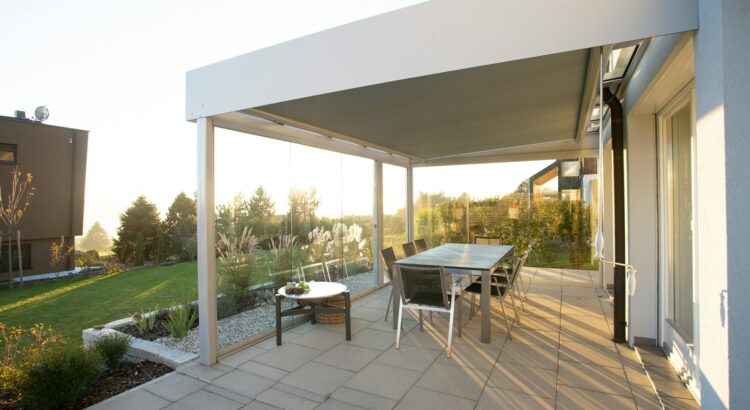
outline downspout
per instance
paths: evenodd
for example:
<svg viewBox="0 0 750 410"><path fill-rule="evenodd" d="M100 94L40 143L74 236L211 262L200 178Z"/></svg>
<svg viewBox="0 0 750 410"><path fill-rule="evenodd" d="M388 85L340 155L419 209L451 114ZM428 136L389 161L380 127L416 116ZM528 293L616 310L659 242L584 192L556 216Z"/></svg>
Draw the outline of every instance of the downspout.
<svg viewBox="0 0 750 410"><path fill-rule="evenodd" d="M626 343L626 286L625 249L625 206L624 169L623 112L621 102L611 92L608 87L603 87L603 99L610 109L611 136L613 155L614 229L615 238L614 251L615 262L614 273L614 341L620 343Z"/></svg>

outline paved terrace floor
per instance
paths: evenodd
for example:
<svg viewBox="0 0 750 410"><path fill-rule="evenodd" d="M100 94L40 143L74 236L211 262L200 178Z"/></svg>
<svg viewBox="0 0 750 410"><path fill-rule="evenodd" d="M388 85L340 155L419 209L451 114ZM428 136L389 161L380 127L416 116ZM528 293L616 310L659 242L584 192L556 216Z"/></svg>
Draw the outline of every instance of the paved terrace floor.
<svg viewBox="0 0 750 410"><path fill-rule="evenodd" d="M222 359L212 367L191 363L166 376L99 404L96 408L123 409L177 408L182 409L348 409L352 408L397 409L596 408L653 409L661 406L635 352L612 342L612 305L608 299L597 297L598 272L534 268L525 268L524 277L530 285L520 325L512 328L512 340L508 337L498 303L493 300L493 331L491 344L480 344L480 316L468 321L468 307L465 311L463 338L454 338L453 359L446 358L445 346L447 318L435 315L433 322L426 320L424 331L420 331L415 319L406 320L400 351L394 348L395 332L383 318L391 287L379 290L353 303L351 342L344 341L343 325L301 325L284 332L284 344L277 348L273 337Z"/></svg>

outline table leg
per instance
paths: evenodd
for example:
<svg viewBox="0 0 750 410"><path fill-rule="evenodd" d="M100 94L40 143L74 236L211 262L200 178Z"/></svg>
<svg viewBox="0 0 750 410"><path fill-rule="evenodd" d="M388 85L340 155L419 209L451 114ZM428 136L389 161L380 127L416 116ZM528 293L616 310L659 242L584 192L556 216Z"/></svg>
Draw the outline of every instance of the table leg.
<svg viewBox="0 0 750 410"><path fill-rule="evenodd" d="M491 271L483 271L481 275L481 295L480 302L482 315L481 320L481 343L490 343L491 339L491 317L490 304L491 300L490 279Z"/></svg>
<svg viewBox="0 0 750 410"><path fill-rule="evenodd" d="M346 334L346 339L347 341L351 340L351 314L350 316L351 308L350 294L348 291L344 293L345 312Z"/></svg>
<svg viewBox="0 0 750 410"><path fill-rule="evenodd" d="M397 327L398 315L398 310L400 310L395 307L401 307L399 302L400 298L400 287L396 285L401 280L397 277L399 274L397 269L394 269L394 275L391 280L392 292L392 302L391 306L393 306L392 313L392 324L394 331Z"/></svg>
<svg viewBox="0 0 750 410"><path fill-rule="evenodd" d="M282 342L282 327L281 306L281 302L282 296L276 295L275 300L276 298L276 338L277 346L281 346Z"/></svg>

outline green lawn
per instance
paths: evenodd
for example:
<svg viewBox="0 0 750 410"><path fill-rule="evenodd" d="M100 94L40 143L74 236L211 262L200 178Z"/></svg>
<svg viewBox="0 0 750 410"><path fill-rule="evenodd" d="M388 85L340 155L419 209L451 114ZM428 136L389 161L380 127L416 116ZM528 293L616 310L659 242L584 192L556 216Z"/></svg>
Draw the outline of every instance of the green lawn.
<svg viewBox="0 0 750 410"><path fill-rule="evenodd" d="M22 288L0 289L0 321L10 326L19 326L27 328L36 323L43 323L62 333L69 342L81 344L81 331L86 328L102 324L125 317L140 309L152 309L157 303L161 308L174 301L181 302L196 299L197 278L195 262L193 262L164 267L153 267L97 276L27 285ZM550 267L571 267L566 252L560 252ZM528 266L538 266L542 265L532 253ZM596 269L596 265L586 265L578 269ZM253 282L269 279L264 275Z"/></svg>
<svg viewBox="0 0 750 410"><path fill-rule="evenodd" d="M43 323L62 333L68 341L77 344L81 343L81 331L86 328L106 323L110 321L126 317L138 309L148 309L157 304L164 306L173 301L183 301L195 299L197 284L196 263L178 263L172 266L146 268L92 277L88 277L29 285L22 288L0 289L0 321L10 326L21 326L26 328L36 323Z"/></svg>
<svg viewBox="0 0 750 410"><path fill-rule="evenodd" d="M551 263L547 263L540 260L536 252L532 252L526 265L532 267L542 267L557 268L570 269L593 270L598 270L598 263L596 262L585 264L579 267L574 267L570 261L569 256L569 252L564 249L559 252Z"/></svg>

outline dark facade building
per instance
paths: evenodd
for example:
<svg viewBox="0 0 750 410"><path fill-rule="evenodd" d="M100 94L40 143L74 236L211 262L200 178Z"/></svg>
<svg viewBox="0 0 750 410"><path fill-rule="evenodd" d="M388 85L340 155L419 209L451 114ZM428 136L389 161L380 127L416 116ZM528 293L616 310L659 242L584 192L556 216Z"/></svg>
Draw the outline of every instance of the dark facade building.
<svg viewBox="0 0 750 410"><path fill-rule="evenodd" d="M50 251L52 244L64 236L66 245L73 245L75 236L82 235L88 135L87 131L49 125L27 119L17 114L17 118L0 116L0 183L3 199L7 202L13 168L18 166L20 172L32 174L35 193L18 227L21 233L22 261L25 276L75 268L73 256L56 266L52 266ZM0 282L8 281L8 228L0 223L2 234L2 247L0 253ZM12 234L13 244L14 276L18 276L16 235L15 230Z"/></svg>

